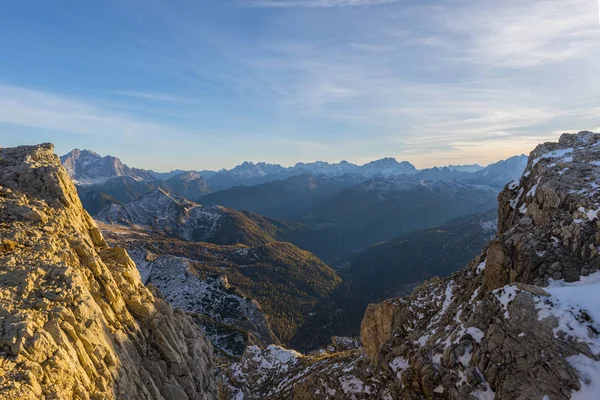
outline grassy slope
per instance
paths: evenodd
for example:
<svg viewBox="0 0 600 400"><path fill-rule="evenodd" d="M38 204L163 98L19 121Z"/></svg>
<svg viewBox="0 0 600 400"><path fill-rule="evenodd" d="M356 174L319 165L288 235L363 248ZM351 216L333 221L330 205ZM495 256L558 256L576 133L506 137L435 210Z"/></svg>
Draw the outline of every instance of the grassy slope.
<svg viewBox="0 0 600 400"><path fill-rule="evenodd" d="M104 226L107 239L126 248L139 246L158 254L169 254L199 261L192 264L200 276L225 275L232 286L237 287L244 294L258 301L268 318L273 331L283 343L288 343L318 303L330 295L342 281L336 272L311 253L304 251L289 243L279 242L272 242L252 247L241 245L220 245L196 242L187 242L176 239L144 234L122 228L120 234L110 233L110 227Z"/></svg>

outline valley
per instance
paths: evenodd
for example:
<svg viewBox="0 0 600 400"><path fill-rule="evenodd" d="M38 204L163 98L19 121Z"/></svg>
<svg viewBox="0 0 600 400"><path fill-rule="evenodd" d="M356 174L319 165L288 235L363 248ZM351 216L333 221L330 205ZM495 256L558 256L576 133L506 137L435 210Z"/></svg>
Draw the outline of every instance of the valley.
<svg viewBox="0 0 600 400"><path fill-rule="evenodd" d="M244 163L230 170L201 175L201 171L178 171L162 174L124 166L117 157L102 157L91 151L74 151L60 158L70 175L74 178L84 206L96 218L109 244L126 248L137 265L146 265L153 273L141 275L144 282L155 284L171 303L193 314L224 358L239 357L248 346L278 344L308 352L328 345L332 336L357 337L367 304L406 293L433 276L446 276L459 269L481 249L496 228L497 194L503 180L517 178L523 170L525 158L520 156L485 167L441 168L418 170L409 163L388 158L359 166L349 163L331 164L319 162L286 168L264 163ZM100 209L84 200L92 197L122 199L106 204ZM229 298L210 307L208 299ZM496 187L479 184L484 176ZM182 293L177 285L187 288Z"/></svg>

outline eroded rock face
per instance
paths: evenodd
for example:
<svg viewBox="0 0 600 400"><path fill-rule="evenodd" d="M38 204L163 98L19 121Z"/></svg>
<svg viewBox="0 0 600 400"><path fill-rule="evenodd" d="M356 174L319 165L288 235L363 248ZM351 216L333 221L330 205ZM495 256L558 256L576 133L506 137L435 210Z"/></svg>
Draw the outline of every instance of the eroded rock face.
<svg viewBox="0 0 600 400"><path fill-rule="evenodd" d="M215 399L217 390L213 375L211 345L190 318L180 311L173 311L167 303L143 285L135 265L123 249L108 247L95 223L83 209L71 180L53 152L52 144L0 149L0 398L7 399Z"/></svg>
<svg viewBox="0 0 600 400"><path fill-rule="evenodd" d="M587 390L586 376L577 360L583 360L590 365L598 365L600 351L599 324L584 310L548 293L543 289L551 280L578 281L598 270L600 192L597 180L600 176L600 135L586 132L575 135L563 134L559 142L540 145L531 153L526 171L520 180L509 184L500 195L499 234L467 268L448 279L432 280L419 288L409 297L399 302L392 318L387 341L380 347L381 338L371 335L369 330L374 313L384 305L371 306L365 317L362 338L369 356L381 366L393 363L398 356L407 362L401 376L403 387L392 397L405 398L461 398L493 396L498 399L559 398L569 398L573 391ZM600 381L600 368L594 378Z"/></svg>
<svg viewBox="0 0 600 400"><path fill-rule="evenodd" d="M249 354L231 369L232 375L226 382L230 390L245 392L249 398L285 399L515 399L567 399L574 393L600 399L600 300L596 300L600 289L600 221L600 134L582 132L576 135L563 134L559 142L540 145L531 153L526 170L521 179L508 185L500 195L499 226L498 234L466 268L447 279L435 278L419 287L408 297L390 300L368 307L361 328L362 349L350 352L296 357L283 373L281 368L275 368L271 381L254 377L244 369L259 357L259 353Z"/></svg>

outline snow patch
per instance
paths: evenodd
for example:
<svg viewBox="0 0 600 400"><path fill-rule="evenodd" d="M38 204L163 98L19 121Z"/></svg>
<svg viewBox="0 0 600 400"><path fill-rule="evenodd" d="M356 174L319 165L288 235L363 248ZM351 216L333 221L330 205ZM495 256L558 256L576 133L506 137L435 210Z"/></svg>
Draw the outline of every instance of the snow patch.
<svg viewBox="0 0 600 400"><path fill-rule="evenodd" d="M566 358L571 365L579 374L581 385L581 389L572 393L571 400L596 400L600 398L600 361L595 361L584 355L580 354Z"/></svg>
<svg viewBox="0 0 600 400"><path fill-rule="evenodd" d="M523 203L519 209L519 212L522 214L526 214L527 210L527 207L525 203Z"/></svg>
<svg viewBox="0 0 600 400"><path fill-rule="evenodd" d="M473 397L474 397L479 400L494 400L495 398L495 393L491 388L487 382L486 382L481 385L482 386L482 390L478 390L471 393Z"/></svg>
<svg viewBox="0 0 600 400"><path fill-rule="evenodd" d="M514 299L516 295L519 290L514 285L508 285L501 288L497 289L492 292L496 297L496 298L500 303L504 311L504 318L508 319L510 317L508 309L508 304Z"/></svg>
<svg viewBox="0 0 600 400"><path fill-rule="evenodd" d="M444 315L452 301L453 297L453 293L454 281L452 280L447 284L445 292L445 299L440 312L441 315Z"/></svg>
<svg viewBox="0 0 600 400"><path fill-rule="evenodd" d="M469 334L470 334L477 343L481 343L481 342L484 337L484 332L479 329L475 327L470 327L465 331Z"/></svg>
<svg viewBox="0 0 600 400"><path fill-rule="evenodd" d="M572 148L567 148L565 149L560 149L548 152L534 159L532 165L536 165L541 159L550 159L548 158L556 159L560 162L571 162L574 160L569 155L573 153L574 149Z"/></svg>
<svg viewBox="0 0 600 400"><path fill-rule="evenodd" d="M542 320L551 316L558 318L558 325L554 330L555 335L561 332L570 337L581 342L587 343L595 354L600 354L600 336L592 331L600 332L600 297L598 293L600 289L600 271L585 277L581 277L580 281L568 283L563 280L559 281L550 280L549 286L545 290L553 297L549 298L537 298L536 305L538 309L538 320ZM586 321L585 314L592 318L592 321Z"/></svg>
<svg viewBox="0 0 600 400"><path fill-rule="evenodd" d="M396 373L398 378L400 378L402 371L410 367L407 361L402 357L395 357L390 364L389 364L391 369Z"/></svg>
<svg viewBox="0 0 600 400"><path fill-rule="evenodd" d="M579 281L567 283L563 280L558 281L550 280L550 284L545 290L552 295L564 301L571 302L585 308L596 322L600 323L600 296L597 295L600 290L600 271L585 277L582 276Z"/></svg>
<svg viewBox="0 0 600 400"><path fill-rule="evenodd" d="M352 395L362 393L371 394L371 388L362 381L353 375L348 376L340 377L339 381L343 390L345 394L349 394ZM352 398L356 398L354 395Z"/></svg>
<svg viewBox="0 0 600 400"><path fill-rule="evenodd" d="M579 207L578 210L586 215L589 221L594 221L592 220L598 219L598 215L600 212L600 208L596 210L592 210L586 211L587 210L583 207Z"/></svg>
<svg viewBox="0 0 600 400"><path fill-rule="evenodd" d="M537 191L537 184L536 184L527 192L526 197L534 197Z"/></svg>
<svg viewBox="0 0 600 400"><path fill-rule="evenodd" d="M484 271L486 266L486 262L485 260L479 264L476 268L476 275L478 275Z"/></svg>
<svg viewBox="0 0 600 400"><path fill-rule="evenodd" d="M510 207L515 210L516 206L520 200L520 199L523 194L524 190L523 188L520 188L519 192L516 197L510 200L509 203Z"/></svg>

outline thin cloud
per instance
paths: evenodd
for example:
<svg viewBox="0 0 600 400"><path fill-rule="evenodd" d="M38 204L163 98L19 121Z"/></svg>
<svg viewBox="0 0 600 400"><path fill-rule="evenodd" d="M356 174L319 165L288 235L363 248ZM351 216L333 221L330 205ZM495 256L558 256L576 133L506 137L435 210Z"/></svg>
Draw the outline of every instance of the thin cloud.
<svg viewBox="0 0 600 400"><path fill-rule="evenodd" d="M244 3L246 6L257 7L302 8L325 8L338 7L361 6L379 5L382 4L395 3L403 0L291 0L287 1L281 0L251 0Z"/></svg>
<svg viewBox="0 0 600 400"><path fill-rule="evenodd" d="M407 154L410 160L425 164L432 159L491 161L524 152L561 129L575 130L600 126L600 112L596 100L600 87L600 31L594 2L587 0L536 0L421 2L399 0L237 0L237 5L280 8L275 12L237 7L227 12L252 15L261 29L244 31L228 30L227 21L216 21L212 29L187 16L205 14L180 9L160 10L160 17L166 16L159 37L146 37L144 58L135 67L174 83L167 94L152 92L150 87L136 85L134 90L121 90L84 99L0 85L0 122L78 133L151 136L166 141L174 136L185 137L178 128L195 126L200 130L189 134L206 137L207 130L239 129L236 139L217 133L202 143L207 157L218 152L237 159L279 157L281 162L292 164L308 155L323 159ZM177 51L165 52L155 43L162 43ZM292 141L289 146L280 143L278 137ZM224 141L222 149L214 143Z"/></svg>
<svg viewBox="0 0 600 400"><path fill-rule="evenodd" d="M196 100L189 98L159 93L147 92L124 90L120 91L108 91L107 93L125 97L136 98L155 101L164 102L176 103L197 104Z"/></svg>
<svg viewBox="0 0 600 400"><path fill-rule="evenodd" d="M0 122L43 129L67 132L74 134L104 135L138 136L144 138L156 136L174 135L175 128L159 124L155 124L129 114L115 112L95 105L86 101L29 89L6 85L0 85Z"/></svg>
<svg viewBox="0 0 600 400"><path fill-rule="evenodd" d="M349 43L349 46L355 49L363 51L380 52L385 52L394 50L395 48L394 46L385 44L361 43L358 43L352 42L353 43Z"/></svg>
<svg viewBox="0 0 600 400"><path fill-rule="evenodd" d="M453 9L447 8L440 9L434 14L434 18L464 42L465 61L498 67L513 68L527 68L559 63L582 57L598 54L600 34L597 10L590 0L565 0L560 2L543 0L527 2L510 0L505 2L494 3L490 2L464 4Z"/></svg>

